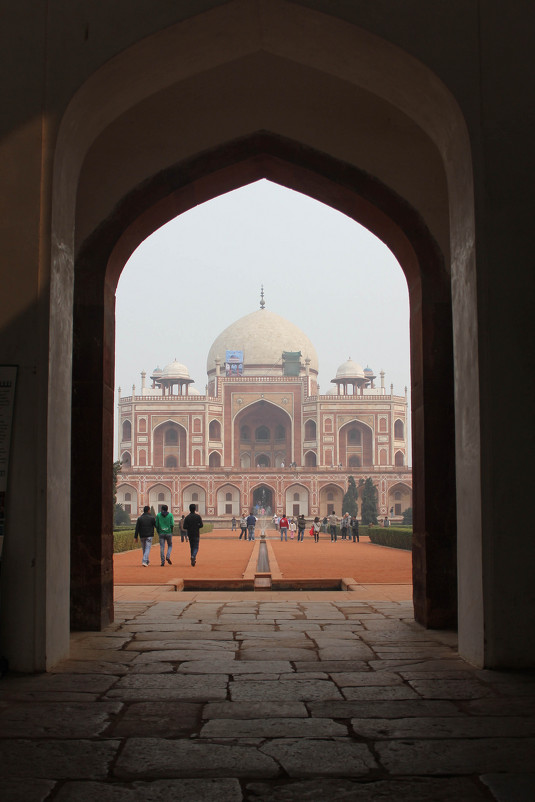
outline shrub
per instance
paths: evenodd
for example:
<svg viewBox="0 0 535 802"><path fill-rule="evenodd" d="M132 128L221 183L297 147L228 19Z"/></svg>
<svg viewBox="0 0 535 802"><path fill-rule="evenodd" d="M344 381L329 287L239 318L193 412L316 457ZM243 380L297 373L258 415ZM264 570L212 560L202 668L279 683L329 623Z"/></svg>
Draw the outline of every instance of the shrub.
<svg viewBox="0 0 535 802"><path fill-rule="evenodd" d="M379 528L375 527L368 527L368 534L372 543L379 545L406 550L412 550L412 530L408 528L394 527Z"/></svg>

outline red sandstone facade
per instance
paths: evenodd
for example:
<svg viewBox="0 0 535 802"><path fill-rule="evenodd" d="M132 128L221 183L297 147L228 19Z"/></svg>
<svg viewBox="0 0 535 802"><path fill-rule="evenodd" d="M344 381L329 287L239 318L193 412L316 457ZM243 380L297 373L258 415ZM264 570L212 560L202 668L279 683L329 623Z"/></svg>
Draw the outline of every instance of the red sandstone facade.
<svg viewBox="0 0 535 802"><path fill-rule="evenodd" d="M221 357L208 357L208 395L201 396L190 389L191 380L185 367L176 362L152 374L153 388L145 389L143 373L141 394L119 398L119 455L123 464L116 499L135 518L146 503L156 510L165 502L175 515L187 511L189 503L196 503L201 514L217 520L239 515L258 505L271 513L313 516L340 513L350 474L357 480L372 476L378 490L379 516L399 517L412 503L412 471L407 466L407 398L373 387L373 373L349 360L339 368L332 393L318 395L315 351L303 334L300 341L286 322L261 308L221 334L224 343L244 349L243 375L221 375ZM265 354L265 348L281 348L279 343L267 345L261 327L275 322L283 329L290 346L307 350L304 359L301 350L290 376L281 352ZM217 339L210 353L222 348Z"/></svg>

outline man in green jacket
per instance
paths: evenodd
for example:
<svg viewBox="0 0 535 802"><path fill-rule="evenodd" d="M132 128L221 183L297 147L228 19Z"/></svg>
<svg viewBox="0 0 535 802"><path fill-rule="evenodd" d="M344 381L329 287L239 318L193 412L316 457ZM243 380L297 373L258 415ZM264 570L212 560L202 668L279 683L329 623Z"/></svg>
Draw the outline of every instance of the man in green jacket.
<svg viewBox="0 0 535 802"><path fill-rule="evenodd" d="M172 541L174 522L173 516L168 510L168 505L162 505L161 512L158 513L156 517L156 529L159 536L161 561L161 566L165 566L165 560L171 565L172 563L170 557L172 550ZM165 545L167 541L167 555L165 555Z"/></svg>

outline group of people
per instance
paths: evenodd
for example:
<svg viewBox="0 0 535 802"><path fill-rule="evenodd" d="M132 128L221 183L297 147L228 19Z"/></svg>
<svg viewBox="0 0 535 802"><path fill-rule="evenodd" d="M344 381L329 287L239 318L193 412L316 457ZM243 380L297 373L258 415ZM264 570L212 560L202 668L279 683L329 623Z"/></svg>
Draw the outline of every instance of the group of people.
<svg viewBox="0 0 535 802"><path fill-rule="evenodd" d="M167 505L162 505L161 511L155 516L151 514L149 505L143 508L143 513L137 520L135 529L134 540L140 539L142 547L142 566L148 567L150 552L155 529L159 537L161 564L162 568L167 563L172 566L171 556L173 543L174 518ZM202 518L196 511L196 505L192 503L189 507L189 514L181 518L180 525L181 540L189 542L191 558L191 565L195 566L199 548L200 530L203 526Z"/></svg>

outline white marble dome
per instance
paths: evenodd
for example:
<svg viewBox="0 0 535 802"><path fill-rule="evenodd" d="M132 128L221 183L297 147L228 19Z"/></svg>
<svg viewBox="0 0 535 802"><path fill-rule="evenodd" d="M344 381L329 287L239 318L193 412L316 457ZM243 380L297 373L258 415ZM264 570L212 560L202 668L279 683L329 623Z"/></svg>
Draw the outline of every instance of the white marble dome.
<svg viewBox="0 0 535 802"><path fill-rule="evenodd" d="M361 365L349 358L349 359L338 367L336 375L336 379L360 379L365 378L364 370Z"/></svg>
<svg viewBox="0 0 535 802"><path fill-rule="evenodd" d="M160 375L160 379L190 379L189 372L186 366L175 360L174 361L165 366L163 370Z"/></svg>
<svg viewBox="0 0 535 802"><path fill-rule="evenodd" d="M243 351L244 367L243 375L280 375L282 367L282 351L295 352L300 351L303 367L307 356L310 360L310 372L318 373L318 360L316 351L310 339L293 323L267 309L259 309L236 321L224 330L215 340L210 349L207 360L207 374L213 375L215 368L215 359L219 357L223 374L226 352L232 350Z"/></svg>

